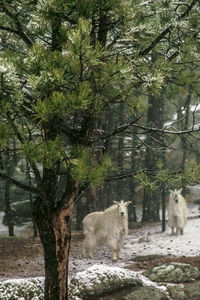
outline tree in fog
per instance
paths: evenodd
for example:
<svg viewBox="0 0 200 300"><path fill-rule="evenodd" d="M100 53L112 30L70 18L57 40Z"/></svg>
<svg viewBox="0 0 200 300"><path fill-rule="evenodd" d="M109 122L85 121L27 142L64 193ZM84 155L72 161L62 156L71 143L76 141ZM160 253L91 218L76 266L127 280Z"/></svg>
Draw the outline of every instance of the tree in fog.
<svg viewBox="0 0 200 300"><path fill-rule="evenodd" d="M18 140L18 154L21 160L27 159L34 181L26 185L16 177L10 176L1 170L0 176L36 195L36 199L33 203L32 209L44 250L45 272L45 300L54 299L67 299L68 262L71 232L68 220L77 197L90 186L100 186L111 167L112 157L107 154L107 142L137 125L138 116L145 108L148 96L147 92L150 87L156 86L152 93L162 88L165 78L173 68L173 64L169 64L163 55L153 69L149 59L149 53L163 41L169 45L163 48L167 55L174 57L180 46L170 39L180 26L187 27L188 34L193 33L193 26L187 18L192 11L193 17L198 15L198 1L191 1L187 7L168 1L136 2L115 0L103 1L30 0L7 1L2 0L0 10L1 61L0 76L0 145L3 150L13 136ZM102 128L101 121L107 112L116 112L116 108L121 102L125 103L129 115L124 124L118 126L117 122L106 133ZM65 182L61 193L57 190L62 175Z"/></svg>

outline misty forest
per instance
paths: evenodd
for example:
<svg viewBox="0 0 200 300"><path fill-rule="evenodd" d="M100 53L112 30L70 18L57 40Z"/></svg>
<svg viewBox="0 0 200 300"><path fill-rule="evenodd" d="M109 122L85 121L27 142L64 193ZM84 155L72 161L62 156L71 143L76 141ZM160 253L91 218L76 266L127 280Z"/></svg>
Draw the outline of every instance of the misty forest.
<svg viewBox="0 0 200 300"><path fill-rule="evenodd" d="M19 299L27 300L130 299L200 299L200 289L190 287L196 294L188 294L189 286L185 286L180 294L168 286L162 291L138 278L137 271L113 262L109 249L107 265L112 270L95 267L93 258L82 258L81 253L83 234L88 238L92 223L83 231L83 220L90 213L103 211L114 204L120 207L119 202L126 203L129 233L123 228L122 258L130 262L139 244L141 271L145 268L143 254L160 255L154 246L153 252L146 253L142 243L153 246L158 232L161 239L177 245L173 253L164 254L170 256L198 257L195 263L166 261L177 274L177 278L182 278L178 270L184 274L184 280L175 283L192 281L192 285L200 279L199 246L193 246L190 254L177 252L187 244L197 240L194 227L200 227L198 209L200 205L200 24L200 0L92 0L0 0L0 7L0 257L0 279L24 278L19 273L6 277L5 255L10 248L10 262L14 261L12 247L22 255L24 244L40 249L42 268L38 274L43 278L37 287L37 277L27 271L24 277L35 278L32 287L23 288L18 282L7 285L0 284L0 300ZM91 293L91 285L96 275L86 281L87 274L86 267L71 273L71 262L79 264L86 261L100 277L97 281L104 282L104 291L95 283ZM178 208L173 226L168 209L169 198L180 202L180 197L185 197L189 215L182 214L182 207ZM101 218L99 224L104 234L110 230L114 232L114 221L106 228L106 219ZM28 228L29 232L25 237L18 237L18 228ZM144 275L154 282L156 274L150 272L151 264ZM97 249L98 261L104 258L104 253ZM177 234L171 236L170 227L177 228ZM111 283L105 283L104 271ZM119 295L109 296L114 291L120 291ZM189 267L193 268L190 275L186 274ZM97 226L93 233L97 240ZM78 271L85 271L84 275L77 275ZM134 241L143 234L143 240ZM82 293L77 291L82 283ZM86 238L85 247L90 247Z"/></svg>

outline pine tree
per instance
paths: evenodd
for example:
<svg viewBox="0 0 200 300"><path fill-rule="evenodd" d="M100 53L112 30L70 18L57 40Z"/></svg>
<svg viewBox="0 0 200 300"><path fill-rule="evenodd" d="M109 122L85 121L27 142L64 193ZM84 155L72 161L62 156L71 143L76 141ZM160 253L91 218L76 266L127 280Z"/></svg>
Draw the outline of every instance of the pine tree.
<svg viewBox="0 0 200 300"><path fill-rule="evenodd" d="M32 204L33 215L35 219L44 251L45 271L45 299L67 299L68 261L71 233L68 221L77 195L89 184L97 186L101 183L111 165L110 158L102 152L96 155L99 148L103 147L103 142L99 139L96 125L104 110L118 99L124 99L132 94L128 85L131 81L131 70L129 61L122 56L110 55L105 48L106 36L104 22L112 7L118 8L119 3L105 3L95 11L95 6L91 8L89 2L48 1L3 1L0 11L5 14L0 27L3 31L3 38L5 42L1 59L1 121L0 125L2 150L14 135L18 140L18 154L22 159L26 158L35 178L34 184L30 186L14 179L3 173L0 175L23 188L36 194L36 199ZM98 22L98 29L95 33L90 22L81 17L88 10L89 16ZM62 194L57 198L57 187L60 176L65 176L65 186ZM94 44L91 35L96 36ZM8 33L13 33L12 40ZM120 89L123 82L124 90Z"/></svg>
<svg viewBox="0 0 200 300"><path fill-rule="evenodd" d="M141 103L145 97L137 97L136 90L145 93L150 87L153 92L161 88L165 78L173 68L169 63L165 63L168 54L170 60L178 54L181 47L175 40L180 31L177 24L175 28L174 38L170 39L173 28L171 21L174 16L178 25L194 9L193 17L197 15L197 1L193 0L185 9L180 4L180 13L177 17L177 9L168 1L162 1L145 3L136 0L132 7L131 1L111 0L94 1L44 0L2 0L0 10L1 49L0 62L0 147L4 150L13 136L18 140L18 154L21 160L27 160L34 177L34 183L30 186L1 172L1 177L36 195L36 199L33 203L32 210L44 251L45 271L45 300L63 300L68 298L67 293L68 266L71 232L68 220L78 195L90 185L100 186L111 167L111 159L104 150L108 139L134 125L134 120L107 133L102 133L99 127L102 117L109 110L113 111L120 102L125 102L130 109L133 117L135 112L141 111L145 105ZM168 42L161 45L160 51L166 53L152 71L152 64L148 64L149 52L168 36ZM57 192L60 176L64 177L65 183L62 193ZM191 31L187 21L184 28L186 33ZM185 49L190 42L184 44ZM169 56L168 45L171 51Z"/></svg>

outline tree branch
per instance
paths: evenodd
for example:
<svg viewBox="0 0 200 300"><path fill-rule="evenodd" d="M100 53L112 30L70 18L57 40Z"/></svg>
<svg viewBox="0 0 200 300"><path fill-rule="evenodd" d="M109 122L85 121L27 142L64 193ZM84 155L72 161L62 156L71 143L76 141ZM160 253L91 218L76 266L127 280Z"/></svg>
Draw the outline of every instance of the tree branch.
<svg viewBox="0 0 200 300"><path fill-rule="evenodd" d="M143 116L142 114L138 119L134 120L131 122L127 124L125 124L117 128L111 133L105 136L101 136L101 139L104 140L108 139L122 132L123 132L134 125L134 123L138 122Z"/></svg>
<svg viewBox="0 0 200 300"><path fill-rule="evenodd" d="M10 32L11 33L18 34L18 31L14 29L0 25L0 29L6 31Z"/></svg>
<svg viewBox="0 0 200 300"><path fill-rule="evenodd" d="M147 48L139 52L140 57L141 56L144 56L148 54L164 37L170 32L173 27L173 26L171 23L165 30L161 32L159 36L157 36ZM192 9L195 4L199 2L199 0L193 0L191 4L188 7L184 13L180 15L178 19L179 21L186 17Z"/></svg>
<svg viewBox="0 0 200 300"><path fill-rule="evenodd" d="M33 193L37 193L38 195L39 191L39 190L34 187L26 185L5 174L1 173L0 174L0 178L5 179L6 179L10 182L19 187L23 189Z"/></svg>
<svg viewBox="0 0 200 300"><path fill-rule="evenodd" d="M22 135L20 133L17 127L14 122L11 118L9 114L8 112L7 116L10 123L16 136L23 146L24 142L24 139ZM42 182L41 178L40 173L34 162L29 159L28 160L31 166L35 176L36 181L40 186Z"/></svg>
<svg viewBox="0 0 200 300"><path fill-rule="evenodd" d="M137 124L132 124L132 126L138 128L142 129L146 131L158 132L167 134L178 135L182 135L195 132L200 132L200 125L199 123L199 127L198 129L194 129L193 127L193 129L183 130L179 130L175 128L175 130L174 131L170 130L162 129L151 127L141 125Z"/></svg>
<svg viewBox="0 0 200 300"><path fill-rule="evenodd" d="M12 29L8 27L0 26L3 28L0 28L0 29L8 31L13 33L17 35L22 38L22 39L30 48L33 44L33 42L32 41L23 30L22 27L22 25L17 17L18 16L13 14L3 5L2 9L5 13L8 16L13 20L17 28L17 30Z"/></svg>

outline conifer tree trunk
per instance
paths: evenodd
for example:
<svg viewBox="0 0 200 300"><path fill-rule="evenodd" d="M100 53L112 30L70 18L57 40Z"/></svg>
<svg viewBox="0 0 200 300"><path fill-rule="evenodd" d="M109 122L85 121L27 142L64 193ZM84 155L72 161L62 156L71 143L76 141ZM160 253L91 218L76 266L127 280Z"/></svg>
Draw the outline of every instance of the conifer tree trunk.
<svg viewBox="0 0 200 300"><path fill-rule="evenodd" d="M45 280L46 278L45 287L45 294L47 300L56 299L62 300L67 299L67 294L68 266L68 260L71 236L71 232L67 223L64 216L60 215L45 216L47 215L40 213L37 219L39 231L40 233L40 237L43 245L45 261ZM46 224L45 229L43 224Z"/></svg>
<svg viewBox="0 0 200 300"><path fill-rule="evenodd" d="M66 198L65 202L55 207L52 198L52 193L48 191L54 191L53 177L49 182L49 189L46 185L46 192L36 198L36 200L33 204L33 213L37 226L42 244L43 245L45 269L45 300L64 300L68 299L68 266L70 245L71 235L71 231L68 219L74 204L74 201L77 188L77 184L72 182L68 184L68 188L66 191Z"/></svg>
<svg viewBox="0 0 200 300"><path fill-rule="evenodd" d="M81 228L81 223L84 217L88 212L86 212L86 204L85 206L82 200L83 199L79 199L76 204L76 230L80 230Z"/></svg>
<svg viewBox="0 0 200 300"><path fill-rule="evenodd" d="M136 205L134 197L135 191L135 183L134 183L132 178L130 178L129 181L129 186L130 190L129 197L129 201L131 201L131 205L129 205L128 210L129 221L137 222Z"/></svg>
<svg viewBox="0 0 200 300"><path fill-rule="evenodd" d="M164 183L161 187L162 195L162 231L163 233L166 229L166 192Z"/></svg>
<svg viewBox="0 0 200 300"><path fill-rule="evenodd" d="M14 236L14 227L13 216L11 207L10 202L10 184L8 180L5 180L5 196L6 212L7 220L9 236Z"/></svg>
<svg viewBox="0 0 200 300"><path fill-rule="evenodd" d="M155 132L153 132L146 138L146 143L149 147L146 149L145 162L145 168L149 170L149 180L153 182L153 175L157 170L158 161L162 159L164 149L162 143L162 136ZM159 221L160 219L159 213L160 205L160 192L156 190L148 191L144 189L143 204L142 222L151 221ZM164 90L159 94L149 96L149 109L147 115L147 123L148 127L163 128L164 97Z"/></svg>
<svg viewBox="0 0 200 300"><path fill-rule="evenodd" d="M121 173L123 173L124 167L123 155L124 141L124 137L122 137L120 136L118 140L118 149L117 161L118 171ZM124 181L122 180L118 180L117 185L117 189L118 201L123 199L124 193ZM119 125L121 125L123 124L124 116L124 112L125 106L124 108L124 103L121 102L119 108Z"/></svg>
<svg viewBox="0 0 200 300"><path fill-rule="evenodd" d="M46 210L44 206L40 204L38 199L35 204L35 217L39 231L40 236L43 247L44 252L45 274L45 300L56 300L54 299L62 300L67 299L68 262L69 250L70 246L71 232L68 224L65 218L67 216L61 213L57 214L51 213L46 215Z"/></svg>
<svg viewBox="0 0 200 300"><path fill-rule="evenodd" d="M131 201L131 205L128 206L129 220L130 221L137 222L136 206L135 197L135 192L136 184L133 179L132 176L129 180L129 201ZM136 135L137 131L136 128L133 132L132 138L132 142L131 161L131 167L130 172L136 172L138 165L137 167L136 152L136 148L137 144Z"/></svg>
<svg viewBox="0 0 200 300"><path fill-rule="evenodd" d="M32 185L30 171L30 167L28 161L29 160L26 160L27 174L29 186L31 186ZM37 226L34 218L32 214L33 231L33 235L34 237L38 237ZM31 208L33 207L33 196L31 190L29 193L29 196Z"/></svg>
<svg viewBox="0 0 200 300"><path fill-rule="evenodd" d="M5 183L5 200L6 212L8 228L9 236L14 236L14 224L12 211L10 201L10 184L8 180L6 178ZM10 172L9 157L9 151L7 148L6 151L5 150L7 164L6 169L8 176Z"/></svg>
<svg viewBox="0 0 200 300"><path fill-rule="evenodd" d="M192 86L190 85L188 89L188 92L185 103L185 120L183 121L182 128L180 129L185 130L189 127L189 113L191 101L192 93ZM185 166L187 157L187 153L188 147L185 137L181 137L181 142L182 158L181 167L183 171L185 170ZM183 191L182 192L183 196L185 196L185 187L183 187Z"/></svg>

